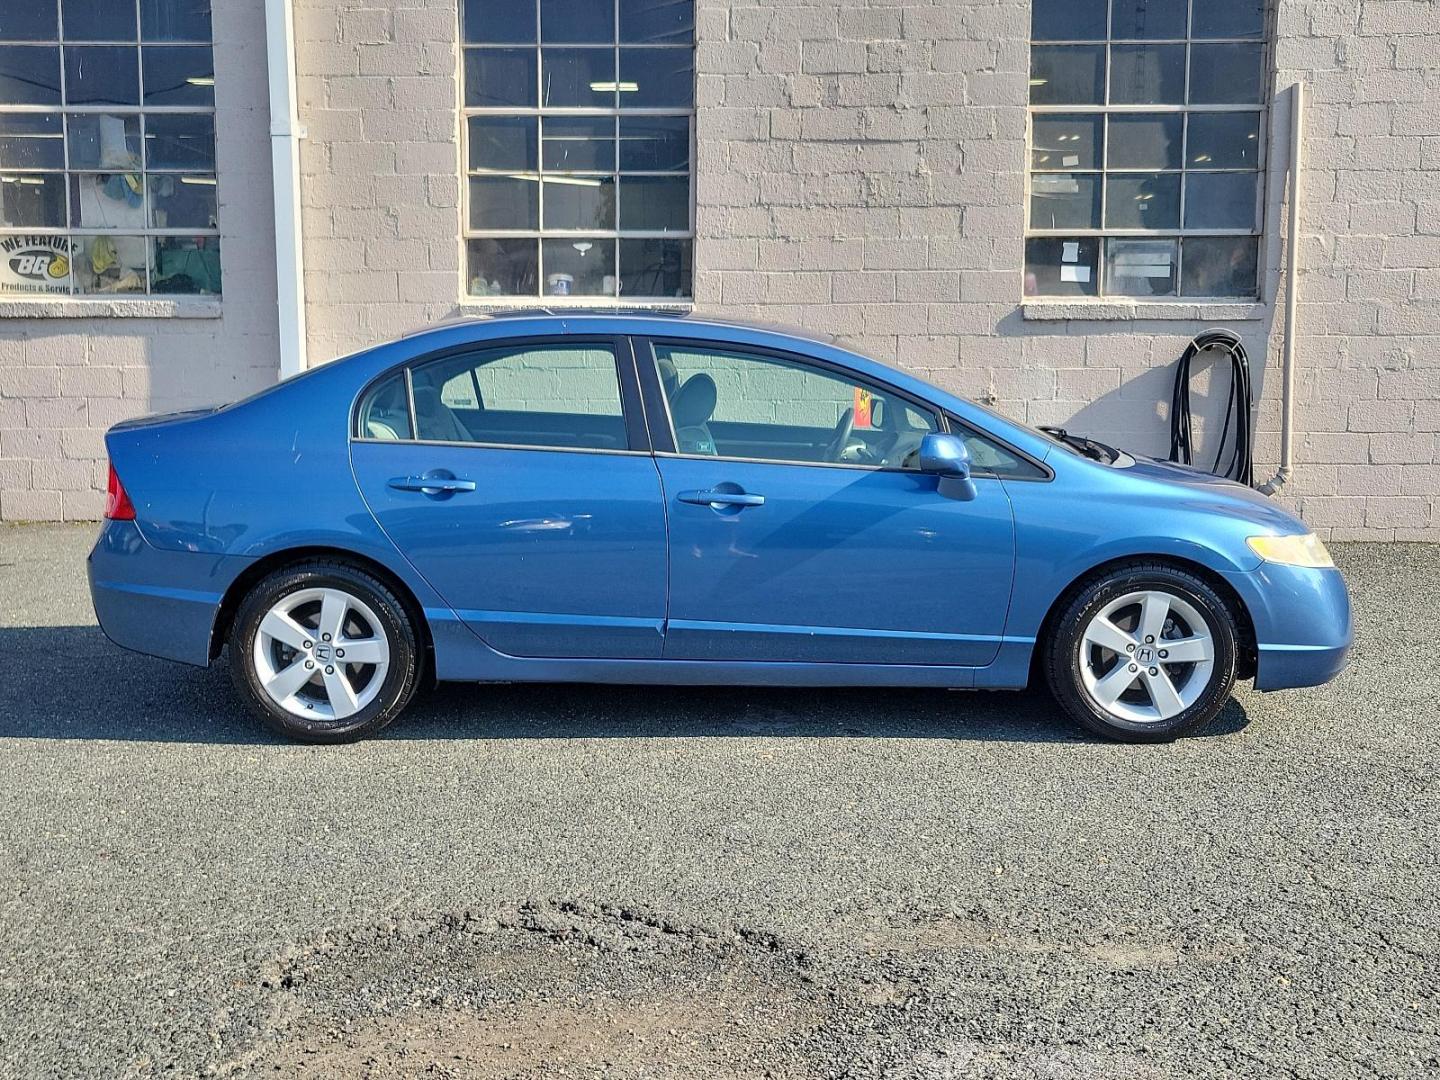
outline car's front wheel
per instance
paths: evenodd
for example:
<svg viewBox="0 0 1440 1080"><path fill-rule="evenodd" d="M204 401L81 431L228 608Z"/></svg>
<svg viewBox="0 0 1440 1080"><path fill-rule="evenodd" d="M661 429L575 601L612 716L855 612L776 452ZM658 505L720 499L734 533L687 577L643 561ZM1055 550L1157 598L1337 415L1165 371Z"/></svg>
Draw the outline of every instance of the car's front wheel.
<svg viewBox="0 0 1440 1080"><path fill-rule="evenodd" d="M337 562L313 561L279 571L259 581L241 603L230 638L230 664L234 683L249 705L270 728L290 738L319 743L349 742L380 731L404 709L415 692L419 674L419 655L415 630L403 604L384 583L359 569Z"/></svg>
<svg viewBox="0 0 1440 1080"><path fill-rule="evenodd" d="M1221 711L1235 685L1238 629L1233 610L1208 582L1178 568L1160 564L1129 564L1115 569L1081 587L1061 611L1046 646L1045 666L1052 693L1070 716L1093 732L1125 742L1167 742L1204 726Z"/></svg>

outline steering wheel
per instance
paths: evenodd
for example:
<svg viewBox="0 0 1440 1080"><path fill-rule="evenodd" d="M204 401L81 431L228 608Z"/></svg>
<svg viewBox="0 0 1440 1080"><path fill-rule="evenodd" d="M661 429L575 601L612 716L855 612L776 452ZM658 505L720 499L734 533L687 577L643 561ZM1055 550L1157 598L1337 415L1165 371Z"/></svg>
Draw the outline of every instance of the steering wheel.
<svg viewBox="0 0 1440 1080"><path fill-rule="evenodd" d="M839 463L854 429L855 412L853 407L847 407L837 423L836 432L827 450L826 460L835 463Z"/></svg>

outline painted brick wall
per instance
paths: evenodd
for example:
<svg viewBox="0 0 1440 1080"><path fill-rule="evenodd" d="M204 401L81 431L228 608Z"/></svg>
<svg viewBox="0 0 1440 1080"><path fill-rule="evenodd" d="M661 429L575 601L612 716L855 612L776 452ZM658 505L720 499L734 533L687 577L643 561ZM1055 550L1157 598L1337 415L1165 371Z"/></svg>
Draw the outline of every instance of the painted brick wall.
<svg viewBox="0 0 1440 1080"><path fill-rule="evenodd" d="M188 305L207 317L138 317L173 311L177 305L166 298L127 304L128 317L89 318L57 317L65 303L0 302L0 520L94 520L101 515L106 466L102 435L111 424L139 415L232 400L274 381L277 374L275 286L263 0L227 0L214 5L219 197L224 299Z"/></svg>

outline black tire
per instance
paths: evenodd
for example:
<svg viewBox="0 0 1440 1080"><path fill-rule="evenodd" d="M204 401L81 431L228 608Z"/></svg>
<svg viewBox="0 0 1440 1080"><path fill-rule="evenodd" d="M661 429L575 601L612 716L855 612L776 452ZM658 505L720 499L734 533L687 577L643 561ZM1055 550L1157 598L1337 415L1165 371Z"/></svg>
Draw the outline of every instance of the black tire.
<svg viewBox="0 0 1440 1080"><path fill-rule="evenodd" d="M1049 688L1066 713L1087 730L1113 740L1131 743L1166 743L1203 727L1215 717L1228 701L1236 680L1237 645L1239 630L1235 613L1225 599L1204 579L1169 565L1137 562L1120 566L1081 584L1064 602L1044 647L1043 662ZM1081 672L1085 630L1098 612L1129 594L1143 591L1161 592L1180 599L1202 617L1213 641L1213 667L1201 694L1188 708L1167 720L1138 722L1106 712L1086 689ZM1191 669L1190 677L1198 676L1198 669Z"/></svg>
<svg viewBox="0 0 1440 1080"><path fill-rule="evenodd" d="M233 683L249 707L272 731L298 741L323 744L353 742L374 734L392 722L408 705L420 682L421 666L416 630L404 604L386 584L364 571L339 561L313 560L280 570L259 581L242 600L229 636L229 662ZM310 719L281 707L263 688L255 665L254 650L260 624L272 607L294 592L320 588L340 590L359 600L375 614L380 625L372 629L386 636L390 657L378 693L362 709L343 719Z"/></svg>

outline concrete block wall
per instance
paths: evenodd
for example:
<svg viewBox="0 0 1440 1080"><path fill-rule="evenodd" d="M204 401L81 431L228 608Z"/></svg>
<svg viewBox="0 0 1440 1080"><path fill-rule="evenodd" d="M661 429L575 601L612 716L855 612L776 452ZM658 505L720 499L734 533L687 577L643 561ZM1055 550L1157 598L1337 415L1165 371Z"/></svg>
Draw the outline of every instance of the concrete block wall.
<svg viewBox="0 0 1440 1080"><path fill-rule="evenodd" d="M76 318L73 302L0 300L0 521L93 520L101 515L106 474L103 434L110 425L135 416L233 400L273 382L277 376L276 301L263 0L228 0L213 5L216 71L218 187L224 298L187 303L164 298L110 303L106 317Z"/></svg>

